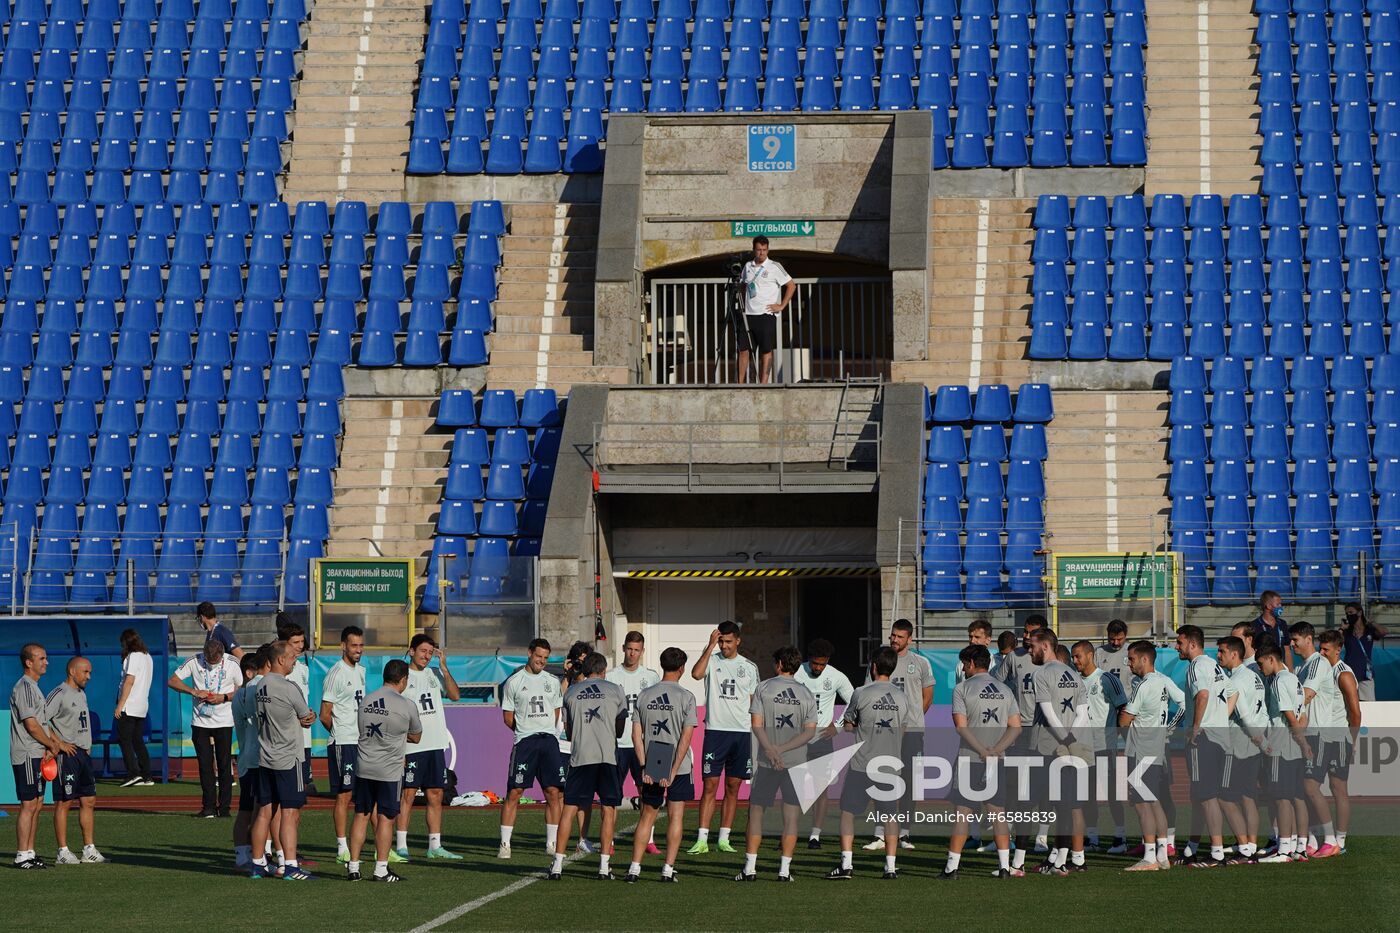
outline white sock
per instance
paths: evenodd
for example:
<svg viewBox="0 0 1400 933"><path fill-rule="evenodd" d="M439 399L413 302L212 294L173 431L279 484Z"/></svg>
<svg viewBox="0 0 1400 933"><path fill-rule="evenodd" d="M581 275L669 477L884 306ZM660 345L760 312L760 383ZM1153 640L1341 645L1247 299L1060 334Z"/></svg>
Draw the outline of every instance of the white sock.
<svg viewBox="0 0 1400 933"><path fill-rule="evenodd" d="M555 849L558 835L558 824L546 824L546 836L547 850L552 851Z"/></svg>
<svg viewBox="0 0 1400 933"><path fill-rule="evenodd" d="M1293 854L1294 844L1294 837L1281 837L1278 846L1278 854L1287 856Z"/></svg>
<svg viewBox="0 0 1400 933"><path fill-rule="evenodd" d="M997 851L999 869L1004 870L1009 870L1010 866L1010 850L1007 848L999 848Z"/></svg>
<svg viewBox="0 0 1400 933"><path fill-rule="evenodd" d="M1081 866L1085 864L1085 854L1083 850L1079 850L1077 851L1072 851L1070 854L1072 865Z"/></svg>
<svg viewBox="0 0 1400 933"><path fill-rule="evenodd" d="M1223 860L1224 856L1224 849L1223 844L1219 846L1212 844L1210 850L1212 859L1217 860Z"/></svg>
<svg viewBox="0 0 1400 933"><path fill-rule="evenodd" d="M1318 848L1318 837L1316 833L1312 831L1310 831L1306 841L1307 848L1315 849Z"/></svg>
<svg viewBox="0 0 1400 933"><path fill-rule="evenodd" d="M1144 842L1144 849L1143 860L1148 863L1153 864L1157 863L1157 847L1156 843L1148 842Z"/></svg>
<svg viewBox="0 0 1400 933"><path fill-rule="evenodd" d="M881 824L876 826L875 833L875 838L878 839L883 840L885 835L884 825Z"/></svg>
<svg viewBox="0 0 1400 933"><path fill-rule="evenodd" d="M718 836L718 841L720 844L724 844L728 842L730 837L730 827L720 826Z"/></svg>
<svg viewBox="0 0 1400 933"><path fill-rule="evenodd" d="M1018 870L1023 868L1026 856L1026 850L1019 848L1017 848L1014 854L1012 866Z"/></svg>
<svg viewBox="0 0 1400 933"><path fill-rule="evenodd" d="M648 842L651 846L655 844L655 840L654 825L650 832Z"/></svg>
<svg viewBox="0 0 1400 933"><path fill-rule="evenodd" d="M500 826L500 835L501 843L507 846L509 846L511 842L511 838L513 831L513 826Z"/></svg>
<svg viewBox="0 0 1400 933"><path fill-rule="evenodd" d="M1247 858L1253 857L1257 850L1257 846L1253 841L1243 842L1238 845L1238 851L1241 856Z"/></svg>
<svg viewBox="0 0 1400 933"><path fill-rule="evenodd" d="M283 863L284 867L289 868L298 868L298 860L292 859L283 859Z"/></svg>
<svg viewBox="0 0 1400 933"><path fill-rule="evenodd" d="M820 827L813 827L810 832L809 839L814 840L820 840L821 835L821 831Z"/></svg>
<svg viewBox="0 0 1400 933"><path fill-rule="evenodd" d="M1174 826L1168 829L1165 842L1168 847L1172 848L1176 848L1176 832Z"/></svg>
<svg viewBox="0 0 1400 933"><path fill-rule="evenodd" d="M641 862L634 861L630 864L628 873L634 875L639 875L641 871Z"/></svg>
<svg viewBox="0 0 1400 933"><path fill-rule="evenodd" d="M279 863L286 864L285 854L283 850L279 849L275 852L276 859Z"/></svg>
<svg viewBox="0 0 1400 933"><path fill-rule="evenodd" d="M599 872L600 874L605 873L609 870L610 864L610 856L607 854L600 854L600 863Z"/></svg>
<svg viewBox="0 0 1400 933"><path fill-rule="evenodd" d="M561 873L564 865L565 857L562 853L555 853L553 864L552 871L556 873Z"/></svg>
<svg viewBox="0 0 1400 933"><path fill-rule="evenodd" d="M1168 863L1169 855L1170 843L1160 840L1156 844L1157 861L1164 863Z"/></svg>
<svg viewBox="0 0 1400 933"><path fill-rule="evenodd" d="M897 857L892 855L887 855L885 858L885 871L890 872L896 871L896 863Z"/></svg>
<svg viewBox="0 0 1400 933"><path fill-rule="evenodd" d="M374 875L377 877L383 877L387 875L388 871L388 861L376 861L375 864Z"/></svg>
<svg viewBox="0 0 1400 933"><path fill-rule="evenodd" d="M441 833L430 833L428 837L429 841L428 846L429 851L433 851L441 848Z"/></svg>
<svg viewBox="0 0 1400 933"><path fill-rule="evenodd" d="M661 873L663 877L671 877L674 873L674 868L672 864L668 863L663 864Z"/></svg>
<svg viewBox="0 0 1400 933"><path fill-rule="evenodd" d="M841 869L846 870L853 868L853 851L841 851L840 856L841 860L840 865Z"/></svg>
<svg viewBox="0 0 1400 933"><path fill-rule="evenodd" d="M59 849L58 853L60 856L65 853L72 854L67 846L64 846Z"/></svg>
<svg viewBox="0 0 1400 933"><path fill-rule="evenodd" d="M401 849L406 849L408 846L408 833L405 831L396 831L396 848Z"/></svg>
<svg viewBox="0 0 1400 933"><path fill-rule="evenodd" d="M253 865L262 868L267 868L267 861L266 857L252 859Z"/></svg>
<svg viewBox="0 0 1400 933"><path fill-rule="evenodd" d="M348 842L347 837L340 837L336 837L337 849L337 853L348 852Z"/></svg>
<svg viewBox="0 0 1400 933"><path fill-rule="evenodd" d="M360 873L361 862L357 860L348 862L348 871L352 873Z"/></svg>
<svg viewBox="0 0 1400 933"><path fill-rule="evenodd" d="M697 842L704 843L708 841L709 833L709 828L702 827L697 830Z"/></svg>
<svg viewBox="0 0 1400 933"><path fill-rule="evenodd" d="M780 858L779 876L787 876L790 871L791 858L785 856Z"/></svg>
<svg viewBox="0 0 1400 933"><path fill-rule="evenodd" d="M744 873L749 874L753 873L756 869L757 854L746 854L744 868Z"/></svg>
<svg viewBox="0 0 1400 933"><path fill-rule="evenodd" d="M956 871L960 863L961 853L949 852L947 856L947 860L944 871L949 872Z"/></svg>
<svg viewBox="0 0 1400 933"><path fill-rule="evenodd" d="M1345 832L1339 832L1337 835L1337 844L1338 848L1344 849L1346 845L1347 833Z"/></svg>
<svg viewBox="0 0 1400 933"><path fill-rule="evenodd" d="M1057 867L1063 868L1067 863L1069 851L1067 847L1059 847L1053 851L1053 858L1052 860Z"/></svg>
<svg viewBox="0 0 1400 933"><path fill-rule="evenodd" d="M1327 822L1322 825L1323 835L1323 842L1327 845L1336 845L1336 836L1333 823Z"/></svg>

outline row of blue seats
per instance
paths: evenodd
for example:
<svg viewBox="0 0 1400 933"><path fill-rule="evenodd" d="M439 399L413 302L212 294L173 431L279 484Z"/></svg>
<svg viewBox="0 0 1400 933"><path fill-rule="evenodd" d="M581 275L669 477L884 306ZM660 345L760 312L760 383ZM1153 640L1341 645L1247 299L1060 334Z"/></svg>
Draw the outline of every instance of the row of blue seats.
<svg viewBox="0 0 1400 933"><path fill-rule="evenodd" d="M965 501L957 495L957 489L944 490L948 495L928 488L938 483L926 483L926 496L922 516L922 527L925 532L956 535L963 530L1003 530L1016 533L1040 531L1044 524L1044 500L1042 495L1009 495L1005 502L1000 496L986 494L968 496Z"/></svg>
<svg viewBox="0 0 1400 933"><path fill-rule="evenodd" d="M527 466L533 463L554 464L557 459L562 432L558 426L539 427L531 441L528 427L495 428L488 439L488 429L477 427L458 428L453 433L453 441L449 456L449 469L461 466L470 466L479 469L499 465Z"/></svg>
<svg viewBox="0 0 1400 933"><path fill-rule="evenodd" d="M531 499L519 505L514 501L484 499L480 501L450 499L443 502L437 519L436 530L438 535L500 537L504 538L525 537L540 537L543 531L547 502L543 499ZM548 487L543 490L547 497Z"/></svg>
<svg viewBox="0 0 1400 933"><path fill-rule="evenodd" d="M1400 197L1387 197L1378 212L1376 198L1338 198L1335 194L1309 196L1305 202L1296 195L1271 197L1265 202L1258 194L1232 194L1227 207L1220 195L1197 195L1159 194L1152 198L1150 213L1143 195L1083 196L1074 199L1061 195L1040 195L1032 218L1035 229L1060 230L1073 227L1098 228L1219 228L1227 225L1232 228L1314 225L1327 226L1350 225L1371 226L1400 224Z"/></svg>
<svg viewBox="0 0 1400 933"><path fill-rule="evenodd" d="M299 18L277 18L265 23L254 19L217 20L200 18L191 26L179 20L158 20L152 37L149 24L126 21L120 28L120 37L113 23L98 20L84 21L81 43L73 22L51 21L41 38L37 23L13 22L5 34L0 65L0 79L22 81L43 80L106 79L261 77L293 78L297 71L293 56L302 46Z"/></svg>
<svg viewBox="0 0 1400 933"><path fill-rule="evenodd" d="M972 427L970 444L966 439L962 428L956 425L938 424L931 428L927 445L926 460L931 463L965 463L969 461L994 461L1045 460L1048 455L1044 426L1040 424L1018 424L1013 428L1009 448L1003 429L998 425L979 424Z"/></svg>
<svg viewBox="0 0 1400 933"><path fill-rule="evenodd" d="M493 463L487 469L487 475L483 478L481 465L464 463L449 465L447 482L444 488L444 509L452 502L512 501L529 500L535 505L526 507L538 509L541 523L544 509L552 484L554 464L532 463L527 467L517 464ZM444 533L469 533L465 532L450 532L440 527ZM453 509L459 510L464 507L454 505Z"/></svg>
<svg viewBox="0 0 1400 933"><path fill-rule="evenodd" d="M0 23L59 21L76 22L92 21L111 22L117 21L146 22L167 19L185 21L208 18L226 20L234 18L269 19L276 11L287 17L306 18L305 0L46 0L14 0L13 4L0 1Z"/></svg>
<svg viewBox="0 0 1400 933"><path fill-rule="evenodd" d="M974 391L965 386L940 386L932 394L925 387L925 424L952 424L970 422L986 424L1046 424L1054 417L1050 385L1042 383L1022 383L1017 390L1013 414L1011 386L1003 384L984 384Z"/></svg>
<svg viewBox="0 0 1400 933"><path fill-rule="evenodd" d="M1290 406L1280 393L1263 393L1247 404L1244 393L1233 390L1216 393L1208 404L1203 393L1183 390L1172 394L1168 420L1171 425L1199 424L1262 427L1273 425L1290 425L1297 431L1305 425L1335 428L1338 444L1345 434L1345 446L1350 451L1364 450L1369 453L1368 428L1374 427L1378 444L1384 449L1390 442L1383 434L1400 421L1400 395L1389 393L1378 396L1374 409L1369 405L1364 390L1341 394L1329 404L1324 390L1300 390Z"/></svg>
<svg viewBox="0 0 1400 933"><path fill-rule="evenodd" d="M1400 324L1400 303L1386 300L1381 288L1363 288L1349 293L1339 289L1324 289L1310 293L1291 288L1269 293L1256 289L1182 291L1178 289L1145 290L1140 288L1106 289L1071 289L1069 293L1053 290L1035 292L1029 320L1033 325L1052 321L1064 327L1082 324L1168 324L1197 326L1310 325L1315 329L1331 325L1351 324L1354 332L1365 325Z"/></svg>
<svg viewBox="0 0 1400 933"><path fill-rule="evenodd" d="M966 477L965 482L960 462L940 460L928 463L924 490L926 506L930 498L958 500L988 497L999 500L1005 497L1030 497L1042 500L1045 494L1044 463L1041 458L1020 458L1007 461L1007 470L1003 476L1003 461L972 459L966 463Z"/></svg>
<svg viewBox="0 0 1400 933"><path fill-rule="evenodd" d="M0 139L10 143L87 139L110 143L138 140L136 116L149 110L152 116L141 125L141 134L168 142L181 138L197 141L247 139L247 130L238 128L238 118L256 110L286 110L292 105L291 78L268 76L260 78L230 77L219 80L202 77L149 79L143 83L141 78L79 78L75 80L41 78L34 82L12 79L0 80ZM177 123L180 136L173 134Z"/></svg>
<svg viewBox="0 0 1400 933"><path fill-rule="evenodd" d="M858 18L1011 16L1124 13L1145 13L1145 0L619 0L433 0L429 12L430 20L518 21L603 19L614 23L620 19L711 18L726 19L805 18L809 17ZM1391 0L1374 0L1378 5Z"/></svg>
<svg viewBox="0 0 1400 933"><path fill-rule="evenodd" d="M1270 325L1249 322L1237 324L1228 329L1222 324L1202 324L1188 330L1184 321L1150 322L1140 315L1107 323L1092 320L1071 324L1061 318L1040 317L1032 326L1026 354L1033 360L1143 360L1168 361L1187 354L1205 358L1262 355L1291 358L1309 354L1332 356L1351 354L1372 358L1400 350L1400 334L1387 338L1381 324L1321 324L1310 326L1293 322Z"/></svg>
<svg viewBox="0 0 1400 933"><path fill-rule="evenodd" d="M1331 16L1321 11L1299 12L1293 17L1281 12L1259 12L1255 35L1258 43L1285 41L1297 46L1360 43L1378 44L1400 40L1400 18L1393 12L1380 10L1372 11L1369 16L1361 10L1348 11L1334 11Z"/></svg>
<svg viewBox="0 0 1400 933"><path fill-rule="evenodd" d="M454 429L468 427L500 428L521 427L531 428L556 426L562 423L562 413L555 390L547 388L528 389L519 401L513 389L488 389L482 392L479 407L473 391L464 389L446 390L442 393L435 418L437 426Z"/></svg>
<svg viewBox="0 0 1400 933"><path fill-rule="evenodd" d="M1382 492L1400 491L1400 478L1395 472L1400 465L1395 454L1389 452L1394 442L1383 440L1379 453L1370 447L1365 422L1341 424L1336 435L1342 446L1338 449L1326 422L1298 422L1290 435L1288 424L1271 423L1254 425L1231 423L1212 425L1209 440L1206 436L1207 428L1199 424L1180 424L1172 426L1167 461L1196 460L1230 461L1252 459L1258 463L1267 460L1285 463L1291 458L1298 465L1306 463L1308 468L1297 467L1294 480L1295 486L1306 476L1320 484L1328 480L1329 460L1335 457L1339 464L1338 471L1347 473L1348 483L1370 486L1370 460L1373 455L1379 464L1375 487ZM1381 434L1391 426L1389 422L1380 425Z"/></svg>
<svg viewBox="0 0 1400 933"><path fill-rule="evenodd" d="M528 597L528 574L512 559L539 555L540 537L518 537L512 540L501 538L439 535L434 538L432 556L428 563L425 587L419 611L430 613L440 613L444 594L450 605L462 601L470 602L491 600L514 591L514 595Z"/></svg>
<svg viewBox="0 0 1400 933"><path fill-rule="evenodd" d="M1339 452L1335 454L1337 459L1329 463L1327 452L1315 458L1299 460L1291 473L1286 455L1275 459L1217 459L1208 466L1206 458L1176 458L1171 462L1170 487L1173 496L1262 497L1270 496L1286 498L1290 495L1326 495L1330 490L1340 497L1364 497L1368 503L1374 492L1385 498L1391 492L1375 490L1365 453L1355 457ZM1385 458L1386 463L1394 459L1392 453Z"/></svg>

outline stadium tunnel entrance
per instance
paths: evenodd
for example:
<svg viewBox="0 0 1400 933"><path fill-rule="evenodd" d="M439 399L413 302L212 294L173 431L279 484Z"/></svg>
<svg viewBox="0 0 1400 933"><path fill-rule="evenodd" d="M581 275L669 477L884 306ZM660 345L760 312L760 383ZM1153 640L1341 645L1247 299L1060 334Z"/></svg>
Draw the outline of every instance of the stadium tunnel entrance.
<svg viewBox="0 0 1400 933"><path fill-rule="evenodd" d="M774 356L774 382L787 384L855 378L889 378L893 349L893 291L890 271L879 264L839 255L784 249L777 239L770 254L793 277L797 286L791 305L778 315L777 346ZM743 325L742 288L733 278L751 254L746 249L685 262L651 271L645 278L643 291L644 321L642 376L648 384L697 385L738 382L737 341Z"/></svg>
<svg viewBox="0 0 1400 933"><path fill-rule="evenodd" d="M743 653L755 660L766 677L772 650L790 643L802 648L815 637L833 643L832 663L853 677L863 665L862 641L879 637L879 580L876 565L873 493L848 495L750 497L746 495L663 497L631 494L603 496L599 508L618 609L608 636L619 641L628 629L642 630L649 645L682 647L694 660L718 622L731 618L743 627Z"/></svg>

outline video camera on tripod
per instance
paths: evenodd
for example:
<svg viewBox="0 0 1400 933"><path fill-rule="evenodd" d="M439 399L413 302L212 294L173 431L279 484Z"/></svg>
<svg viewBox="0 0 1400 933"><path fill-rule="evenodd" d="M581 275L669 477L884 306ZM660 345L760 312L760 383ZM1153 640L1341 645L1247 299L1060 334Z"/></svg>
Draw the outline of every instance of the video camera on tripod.
<svg viewBox="0 0 1400 933"><path fill-rule="evenodd" d="M742 332L745 347L753 347L753 338L748 326L748 321L745 313L746 291L746 284L743 279L743 270L751 257L750 253L740 252L733 255L727 262L728 283L726 287L727 307L729 322L735 330L736 339ZM756 377L756 362L751 357L750 364L753 369L752 375Z"/></svg>

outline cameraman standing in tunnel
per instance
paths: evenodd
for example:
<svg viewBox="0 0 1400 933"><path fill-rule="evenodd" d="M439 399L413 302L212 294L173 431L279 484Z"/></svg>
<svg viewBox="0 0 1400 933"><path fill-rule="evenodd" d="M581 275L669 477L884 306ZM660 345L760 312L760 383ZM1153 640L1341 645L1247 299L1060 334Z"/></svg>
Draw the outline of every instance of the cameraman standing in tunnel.
<svg viewBox="0 0 1400 933"><path fill-rule="evenodd" d="M781 264L769 258L769 239L761 235L753 238L753 256L743 265L741 276L743 294L744 327L737 330L739 382L748 382L751 350L756 349L759 354L758 382L762 384L771 382L773 352L777 344L777 315L789 305L797 286Z"/></svg>

